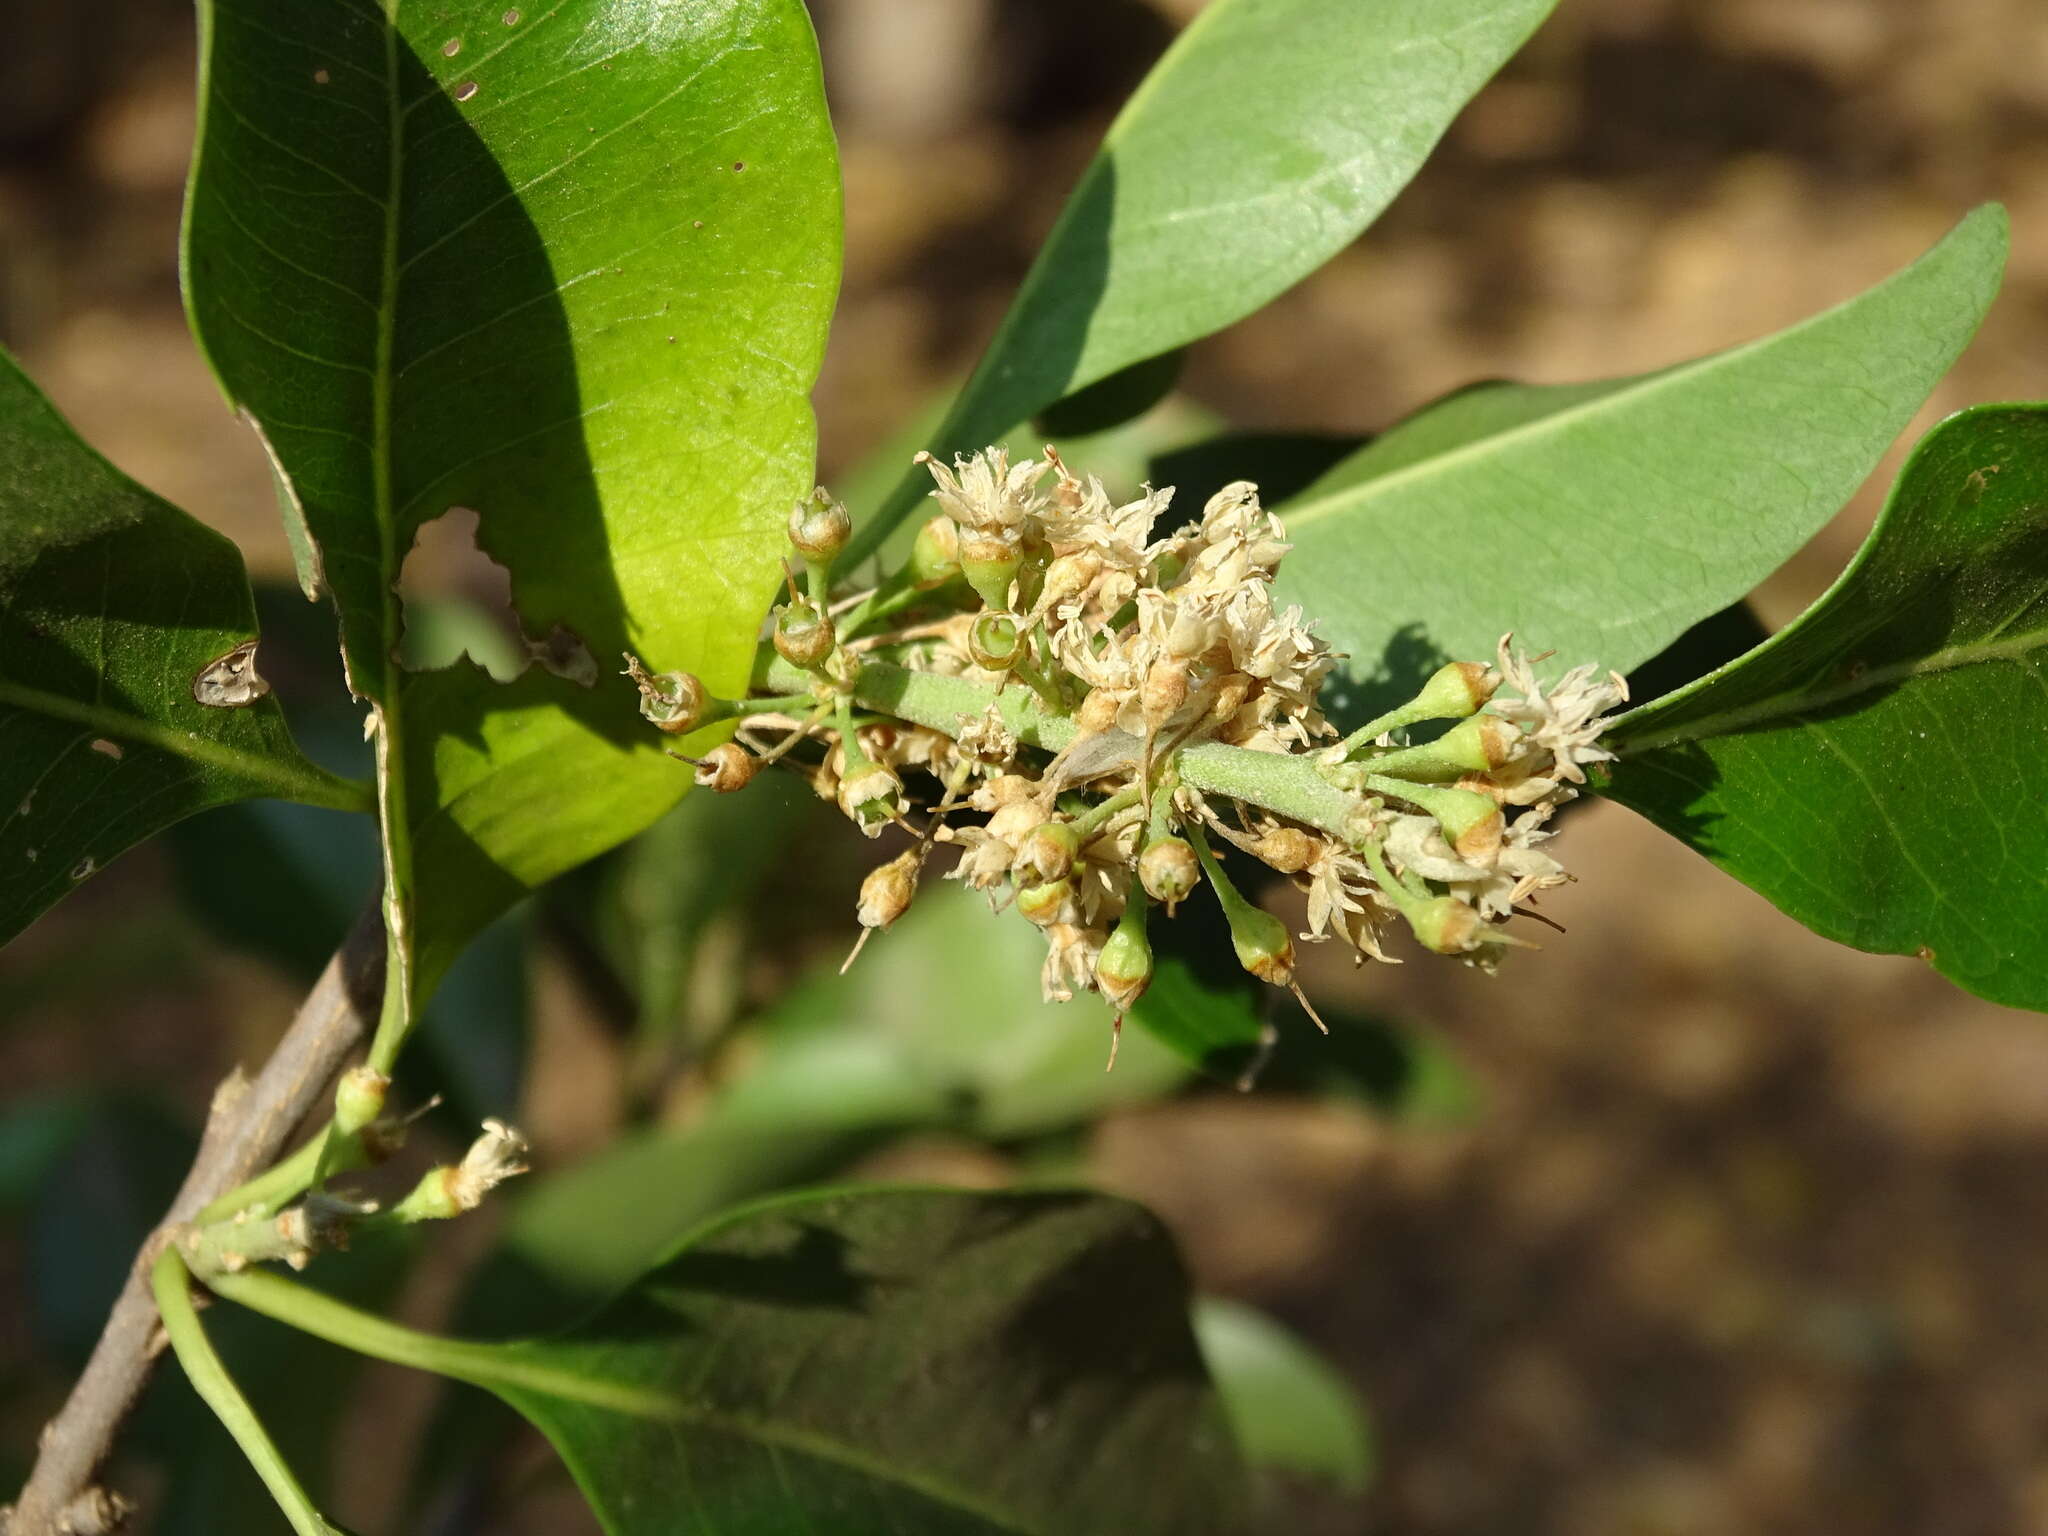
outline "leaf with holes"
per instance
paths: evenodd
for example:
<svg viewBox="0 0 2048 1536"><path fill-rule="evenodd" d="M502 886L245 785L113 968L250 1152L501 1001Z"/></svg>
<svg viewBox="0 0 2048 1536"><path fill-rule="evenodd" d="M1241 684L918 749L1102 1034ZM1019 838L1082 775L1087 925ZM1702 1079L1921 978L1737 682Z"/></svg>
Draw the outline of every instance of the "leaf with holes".
<svg viewBox="0 0 2048 1536"><path fill-rule="evenodd" d="M482 922L542 881L632 834L675 802L685 778L635 717L633 690L611 679L626 647L731 693L742 684L776 567L783 514L809 486L815 433L808 400L837 278L841 226L836 161L809 23L798 0L649 5L616 0L464 4L319 0L282 9L256 0L205 0L202 120L186 230L187 297L195 330L229 394L259 425L310 540L303 576L337 603L352 684L379 712L388 857L422 992ZM542 660L503 685L468 664L409 674L400 665L399 569L423 524L457 506L476 512L479 548L507 568L525 642Z"/></svg>
<svg viewBox="0 0 2048 1536"><path fill-rule="evenodd" d="M234 545L123 476L81 440L4 353L0 353L0 651L0 942L11 937L90 874L142 839L201 809L271 795L347 810L370 809L366 788L329 775L301 757L256 669L253 645L257 629L250 588Z"/></svg>
<svg viewBox="0 0 2048 1536"><path fill-rule="evenodd" d="M612 1536L699 1531L945 1532L950 1536L1204 1536L1245 1530L1245 1474L1189 1326L1186 1278L1164 1229L1140 1207L1096 1194L891 1190L799 1195L753 1207L698 1233L603 1311L558 1338L492 1345L431 1338L351 1310L265 1271L224 1278L222 1294L352 1348L470 1382L500 1395L549 1436Z"/></svg>
<svg viewBox="0 0 2048 1536"><path fill-rule="evenodd" d="M1243 318L1328 261L1376 218L1410 180L1458 112L1550 12L1550 0L1214 0L1176 41L1128 102L1070 197L996 336L929 447L943 456L1000 441L1011 428L1064 398ZM855 535L851 556L870 554L931 488L922 470L909 474Z"/></svg>
<svg viewBox="0 0 2048 1536"><path fill-rule="evenodd" d="M1946 420L1915 448L1870 539L1834 587L1794 624L1749 654L1676 693L1622 717L1614 736L1622 755L1603 791L1657 822L1824 935L1872 952L1924 954L1941 973L1990 1000L2048 1011L2048 766L2048 405L1982 406Z"/></svg>
<svg viewBox="0 0 2048 1536"><path fill-rule="evenodd" d="M1354 698L1337 709L1362 718L1445 659L1486 659L1504 629L1563 658L1628 672L1698 621L1742 598L1839 510L1969 340L1997 289L2007 243L2003 209L1979 208L1921 260L1849 302L1765 339L1645 376L1565 386L1484 385L1452 396L1396 427L1280 509L1295 548L1279 579L1283 594L1323 620L1322 633L1351 658Z"/></svg>

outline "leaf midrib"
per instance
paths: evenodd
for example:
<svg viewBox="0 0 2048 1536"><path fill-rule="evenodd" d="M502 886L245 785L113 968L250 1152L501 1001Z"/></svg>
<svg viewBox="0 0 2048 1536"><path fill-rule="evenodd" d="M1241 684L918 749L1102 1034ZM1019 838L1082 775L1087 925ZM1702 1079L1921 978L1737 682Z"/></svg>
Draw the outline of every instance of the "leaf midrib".
<svg viewBox="0 0 2048 1536"><path fill-rule="evenodd" d="M1597 397L1473 439L1469 442L1326 495L1278 509L1290 534L1325 518L1361 507L1405 482L1425 478L1522 440L1560 430L1610 407L1623 407L1669 387L1678 387L1706 373L1734 363L1759 350L1790 339L1835 316L1842 306L1836 306L1798 325L1683 364L1655 370Z"/></svg>
<svg viewBox="0 0 2048 1536"><path fill-rule="evenodd" d="M1936 675L1973 665L2023 660L2034 651L2048 648L2048 627L1989 644L1973 642L1948 647L1924 657L1868 669L1832 687L1816 690L1789 690L1769 695L1750 704L1710 714L1664 732L1637 738L1624 738L1623 757L1684 744L1712 736L1732 734L1774 720L1816 712L1866 692L1917 677Z"/></svg>
<svg viewBox="0 0 2048 1536"><path fill-rule="evenodd" d="M210 1288L252 1310L375 1359L454 1378L488 1390L531 1392L653 1422L692 1425L752 1438L764 1445L798 1451L907 1489L982 1520L1010 1536L1046 1536L1040 1527L1021 1523L1014 1513L993 1508L941 1479L879 1460L828 1436L688 1402L666 1392L618 1383L538 1362L505 1358L505 1347L423 1333L359 1309L268 1270L254 1268L207 1279ZM572 1447L547 1435L573 1466Z"/></svg>
<svg viewBox="0 0 2048 1536"><path fill-rule="evenodd" d="M0 706L11 706L91 728L110 738L123 738L236 774L257 783L273 785L291 800L319 807L359 812L371 809L369 787L357 781L317 772L301 774L277 759L231 747L201 735L9 681L0 678Z"/></svg>

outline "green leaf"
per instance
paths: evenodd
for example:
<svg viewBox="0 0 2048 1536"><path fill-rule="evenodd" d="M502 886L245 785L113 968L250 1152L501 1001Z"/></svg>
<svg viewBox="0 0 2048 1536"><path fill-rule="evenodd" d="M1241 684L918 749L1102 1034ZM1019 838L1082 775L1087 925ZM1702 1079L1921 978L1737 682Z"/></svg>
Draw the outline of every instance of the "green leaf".
<svg viewBox="0 0 2048 1536"><path fill-rule="evenodd" d="M1370 1478L1374 1458L1365 1410L1348 1383L1297 1336L1257 1309L1219 1298L1202 1298L1195 1306L1192 1322L1206 1362L1220 1393L1241 1451L1253 1467L1326 1481L1346 1493L1362 1493Z"/></svg>
<svg viewBox="0 0 2048 1536"><path fill-rule="evenodd" d="M495 1327L524 1327L617 1290L687 1228L738 1202L836 1171L863 1150L905 1131L937 1127L990 1139L1020 1138L1082 1123L1114 1107L1159 1098L1184 1082L1189 1068L1154 1040L1127 1029L1114 1073L1103 1071L1110 1036L1108 1011L1093 997L1062 1005L1042 1002L1038 974L1044 946L1038 932L1013 914L992 916L978 895L934 879L904 918L872 940L847 976L833 962L812 973L761 1022L746 1071L726 1085L694 1124L630 1136L581 1165L535 1182L515 1204L498 1261L480 1278L477 1316Z"/></svg>
<svg viewBox="0 0 2048 1536"><path fill-rule="evenodd" d="M1320 621L1327 640L1350 655L1354 693L1338 710L1361 716L1445 659L1486 659L1509 628L1533 649L1558 649L1564 661L1628 671L1664 648L1694 623L1742 598L1841 507L1967 342L1996 291L2007 243L2004 211L1992 205L1973 212L1924 258L1852 301L1749 345L1640 377L1564 386L1485 385L1456 394L1397 426L1280 510L1295 549L1280 573L1280 592Z"/></svg>
<svg viewBox="0 0 2048 1536"><path fill-rule="evenodd" d="M2048 449L2048 405L1982 406L1947 419L1916 446L1871 537L1841 578L1804 616L1762 646L1689 687L1623 716L1614 735L1622 755L1603 791L1659 823L1821 934L1871 952L1920 954L1957 983L1989 1000L2048 1011L2048 815Z"/></svg>
<svg viewBox="0 0 2048 1536"><path fill-rule="evenodd" d="M439 1372L496 1392L550 1438L612 1536L799 1531L1154 1536L1243 1531L1245 1477L1187 1321L1186 1278L1164 1229L1138 1206L1084 1193L979 1194L909 1190L799 1195L752 1208L697 1234L613 1304L559 1338L492 1345L429 1338L341 1306L273 1274L249 1272L221 1284L228 1297L366 1353Z"/></svg>
<svg viewBox="0 0 2048 1536"><path fill-rule="evenodd" d="M258 697L238 708L200 702L194 688L200 674L258 634L250 588L234 545L125 477L84 443L4 352L0 352L0 730L0 943L11 937L83 880L133 845L196 811L255 797L276 795L332 808L368 810L367 790L318 769L299 754L274 698Z"/></svg>
<svg viewBox="0 0 2048 1536"><path fill-rule="evenodd" d="M1015 424L1098 381L1221 329L1257 309L1327 261L1369 225L1410 180L1461 108L1548 14L1552 0L1216 0L1179 37L1124 107L1071 196L974 374L929 447L942 456L999 441ZM919 469L857 531L849 555L870 554L930 487Z"/></svg>
<svg viewBox="0 0 2048 1536"><path fill-rule="evenodd" d="M815 432L808 399L837 277L840 237L838 172L809 23L798 0L658 6L603 0L509 9L502 3L320 0L281 11L258 0L205 0L202 119L186 229L187 294L194 327L229 396L259 424L317 554L315 574L337 603L352 685L380 711L389 857L423 993L467 937L527 890L637 831L677 800L686 778L635 717L633 691L611 680L621 649L701 673L719 693L741 685L776 567L785 507L809 487ZM478 546L510 571L512 596L530 641L557 639L565 677L538 665L502 685L465 662L437 672L403 672L398 569L421 526L454 505L478 512Z"/></svg>
<svg viewBox="0 0 2048 1536"><path fill-rule="evenodd" d="M1178 348L1127 366L1044 408L1032 420L1033 435L1060 438L1085 437L1113 430L1152 410L1172 392L1180 379L1186 351Z"/></svg>

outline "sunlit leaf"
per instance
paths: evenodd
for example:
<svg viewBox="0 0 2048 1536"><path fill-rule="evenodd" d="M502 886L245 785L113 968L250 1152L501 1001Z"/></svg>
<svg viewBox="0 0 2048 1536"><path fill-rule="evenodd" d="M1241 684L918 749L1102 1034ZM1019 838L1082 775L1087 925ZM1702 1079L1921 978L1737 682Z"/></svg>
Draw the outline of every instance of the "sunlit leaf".
<svg viewBox="0 0 2048 1536"><path fill-rule="evenodd" d="M1975 211L1920 261L1847 303L1762 340L1637 378L1545 387L1493 384L1459 392L1394 428L1280 509L1295 548L1280 572L1280 592L1319 619L1326 639L1351 657L1352 702L1339 713L1369 713L1383 697L1446 659L1487 659L1500 633L1512 629L1532 648L1626 672L1663 649L1696 622L1742 598L1841 508L1970 338L1996 291L2007 245L2004 211L1991 206Z"/></svg>
<svg viewBox="0 0 2048 1536"><path fill-rule="evenodd" d="M1326 262L1368 226L1410 180L1458 112L1551 10L1549 0L1213 0L1177 40L1126 104L1071 196L981 362L927 448L944 455L997 442L1017 423L1097 382L1223 328L1255 310ZM853 554L871 553L928 489L920 470L905 478L856 533Z"/></svg>
<svg viewBox="0 0 2048 1536"><path fill-rule="evenodd" d="M628 836L675 802L685 778L635 719L633 691L612 677L627 646L659 667L688 667L728 694L741 684L776 562L782 515L811 477L814 430L808 399L836 282L840 236L837 167L808 20L797 0L681 5L579 0L544 6L314 0L282 10L253 0L206 0L199 146L186 228L187 293L196 331L231 398L261 426L339 612L353 686L381 710L391 870L413 909L416 990L429 985L468 936L530 888ZM396 575L421 526L456 505L478 512L478 547L507 568L523 632L554 659L502 685L465 662L437 672L403 672Z"/></svg>

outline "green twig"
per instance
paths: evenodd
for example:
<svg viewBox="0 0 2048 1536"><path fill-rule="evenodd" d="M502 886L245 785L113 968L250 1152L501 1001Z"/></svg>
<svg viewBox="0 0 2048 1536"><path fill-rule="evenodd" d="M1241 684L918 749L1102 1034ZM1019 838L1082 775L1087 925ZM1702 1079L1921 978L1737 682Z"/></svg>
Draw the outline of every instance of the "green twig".
<svg viewBox="0 0 2048 1536"><path fill-rule="evenodd" d="M318 1511L218 1356L204 1330L190 1294L190 1273L174 1247L161 1254L152 1270L152 1287L166 1335L190 1382L237 1443L298 1536L346 1536Z"/></svg>

